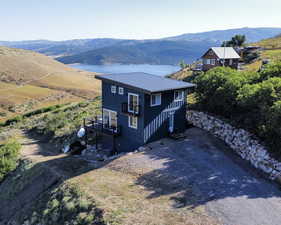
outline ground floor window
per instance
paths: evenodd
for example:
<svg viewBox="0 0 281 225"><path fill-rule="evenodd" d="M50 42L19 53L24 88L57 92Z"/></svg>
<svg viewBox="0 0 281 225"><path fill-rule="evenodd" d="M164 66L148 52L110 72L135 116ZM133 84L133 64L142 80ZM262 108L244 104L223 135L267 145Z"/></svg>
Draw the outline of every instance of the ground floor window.
<svg viewBox="0 0 281 225"><path fill-rule="evenodd" d="M117 128L117 112L111 110L105 109L103 109L103 123L104 127L109 128Z"/></svg>
<svg viewBox="0 0 281 225"><path fill-rule="evenodd" d="M134 116L129 116L128 119L129 127L132 128L137 129L138 125L138 118Z"/></svg>

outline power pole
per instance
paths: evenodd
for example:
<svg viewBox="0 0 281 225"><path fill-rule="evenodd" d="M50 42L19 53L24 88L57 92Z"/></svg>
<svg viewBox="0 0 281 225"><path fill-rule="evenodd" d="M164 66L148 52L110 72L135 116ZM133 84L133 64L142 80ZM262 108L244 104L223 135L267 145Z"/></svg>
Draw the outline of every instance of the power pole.
<svg viewBox="0 0 281 225"><path fill-rule="evenodd" d="M224 54L223 63L223 67L225 67L225 60L226 46L226 41L224 41Z"/></svg>

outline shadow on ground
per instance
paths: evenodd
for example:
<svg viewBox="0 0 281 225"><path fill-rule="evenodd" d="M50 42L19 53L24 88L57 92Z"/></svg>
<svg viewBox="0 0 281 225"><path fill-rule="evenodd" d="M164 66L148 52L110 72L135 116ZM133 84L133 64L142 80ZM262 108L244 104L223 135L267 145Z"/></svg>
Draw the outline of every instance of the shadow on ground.
<svg viewBox="0 0 281 225"><path fill-rule="evenodd" d="M222 217L224 224L272 224L281 224L281 191L276 184L267 180L246 162L234 154L224 143L205 132L197 128L193 128L186 131L187 136L185 140L178 141L174 141L167 139L150 144L151 150L146 152L135 161L136 165L143 163L148 163L155 168L151 171L144 174L138 178L137 184L144 186L152 192L147 198L155 198L165 195L169 195L178 193L177 197L170 197L174 202L174 207L178 208L188 206L193 208L199 205L205 205L214 216Z"/></svg>

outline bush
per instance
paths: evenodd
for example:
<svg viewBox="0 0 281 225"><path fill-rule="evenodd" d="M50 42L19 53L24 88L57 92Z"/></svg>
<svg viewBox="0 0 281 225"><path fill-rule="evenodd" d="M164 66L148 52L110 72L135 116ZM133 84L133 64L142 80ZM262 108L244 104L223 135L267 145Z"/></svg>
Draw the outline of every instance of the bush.
<svg viewBox="0 0 281 225"><path fill-rule="evenodd" d="M260 81L263 81L270 78L275 77L281 77L281 61L274 63L265 65L265 67L261 72Z"/></svg>
<svg viewBox="0 0 281 225"><path fill-rule="evenodd" d="M194 81L197 85L195 94L198 101L197 108L219 115L231 120L235 124L254 133L267 143L271 150L277 155L281 157L281 150L280 146L281 134L280 126L281 122L281 62L268 65L259 73L253 72L241 72L227 68L216 68L209 71L196 77Z"/></svg>
<svg viewBox="0 0 281 225"><path fill-rule="evenodd" d="M211 112L227 116L227 115L231 115L232 112L236 110L237 106L236 100L238 93L239 89L245 84L254 82L258 78L258 74L253 72L246 72L242 73L237 71L230 68L217 67L211 70L204 74L197 76L194 81L197 85L196 90L196 96L201 104L203 108Z"/></svg>
<svg viewBox="0 0 281 225"><path fill-rule="evenodd" d="M9 142L1 146L0 147L0 183L7 174L15 169L16 169L17 163L19 156L19 151L21 147L21 146L18 142L14 141L9 141Z"/></svg>

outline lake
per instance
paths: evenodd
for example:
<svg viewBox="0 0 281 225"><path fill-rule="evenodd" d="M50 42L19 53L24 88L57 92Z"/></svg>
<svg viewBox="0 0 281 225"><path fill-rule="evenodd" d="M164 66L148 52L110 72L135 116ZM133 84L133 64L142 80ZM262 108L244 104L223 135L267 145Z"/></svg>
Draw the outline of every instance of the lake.
<svg viewBox="0 0 281 225"><path fill-rule="evenodd" d="M147 73L163 76L176 72L180 70L180 66L164 65L160 65L140 64L120 64L100 65L96 65L76 64L69 64L70 67L82 70L93 72L109 74L120 73L121 73L142 72Z"/></svg>

